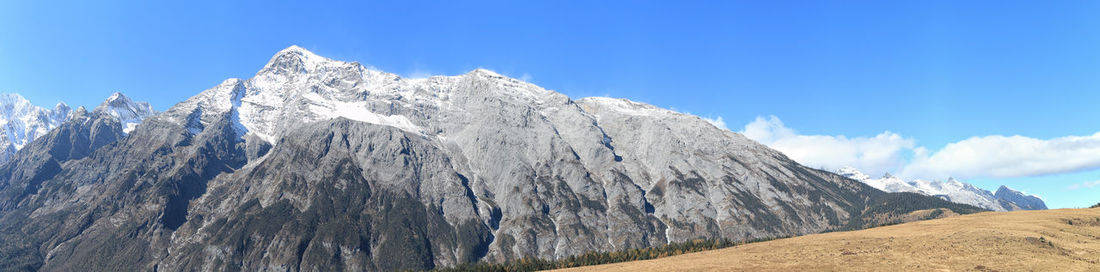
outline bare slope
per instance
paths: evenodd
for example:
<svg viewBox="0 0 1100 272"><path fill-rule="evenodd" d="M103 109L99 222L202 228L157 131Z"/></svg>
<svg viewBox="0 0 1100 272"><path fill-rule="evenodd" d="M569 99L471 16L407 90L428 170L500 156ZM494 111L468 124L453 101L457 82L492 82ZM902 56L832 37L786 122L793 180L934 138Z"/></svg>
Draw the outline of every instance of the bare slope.
<svg viewBox="0 0 1100 272"><path fill-rule="evenodd" d="M817 271L1022 271L1100 271L1100 208L1036 211L988 212L856 231L819 234L745 245L731 248L650 260L571 269L575 271L652 271L682 270Z"/></svg>

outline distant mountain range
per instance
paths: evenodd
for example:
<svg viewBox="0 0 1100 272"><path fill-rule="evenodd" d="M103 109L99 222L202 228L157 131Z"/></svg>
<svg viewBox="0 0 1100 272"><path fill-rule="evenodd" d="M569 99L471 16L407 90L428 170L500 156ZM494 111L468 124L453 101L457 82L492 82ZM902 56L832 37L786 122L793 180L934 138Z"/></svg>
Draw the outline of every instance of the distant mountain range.
<svg viewBox="0 0 1100 272"><path fill-rule="evenodd" d="M0 162L7 161L19 150L32 141L47 134L51 130L59 126L73 117L73 110L63 102L59 102L52 110L36 106L19 94L0 94ZM156 113L148 103L131 101L128 97L120 93L115 93L93 110L97 112L101 112L112 116L122 122L125 132L129 132L146 117Z"/></svg>
<svg viewBox="0 0 1100 272"><path fill-rule="evenodd" d="M480 68L463 75L407 79L355 63L332 60L294 46L278 52L256 75L248 79L230 79L159 113L118 93L94 111L27 110L42 121L0 169L0 266L14 270L72 271L291 270L419 270L481 261L498 262L529 257L555 259L590 252L657 246L699 239L738 241L852 229L959 213L975 213L981 209L915 193L887 193L837 174L808 168L763 145L694 116L623 99L597 97L576 99ZM915 211L930 211L927 216L913 217Z"/></svg>
<svg viewBox="0 0 1100 272"><path fill-rule="evenodd" d="M876 179L869 176L852 167L845 167L836 171L837 174L862 182L877 189L889 192L910 192L937 197L953 202L971 205L995 211L1030 210L1042 210L1047 208L1042 199L1037 196L1027 194L1012 189L1006 186L1002 186L994 193L977 187L973 185L950 178L945 181L936 181L918 180L906 181L889 174Z"/></svg>

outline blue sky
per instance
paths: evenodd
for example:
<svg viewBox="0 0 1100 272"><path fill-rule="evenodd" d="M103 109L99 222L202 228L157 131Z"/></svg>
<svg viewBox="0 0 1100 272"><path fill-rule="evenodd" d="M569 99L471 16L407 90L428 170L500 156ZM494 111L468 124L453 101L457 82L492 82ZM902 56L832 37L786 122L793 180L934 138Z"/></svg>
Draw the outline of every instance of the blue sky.
<svg viewBox="0 0 1100 272"><path fill-rule="evenodd" d="M295 43L323 56L354 61L405 76L461 74L480 66L574 96L618 96L722 120L733 131L742 131L753 122L787 130L785 136L808 140L812 147L885 146L897 154L882 157L856 153L854 164L877 166L865 172L905 172L914 177L943 179L943 175L958 176L990 190L1002 184L1042 195L1052 207L1077 207L1100 201L1100 169L1100 153L1092 155L1100 116L1100 1L715 1L711 2L515 1L393 1L397 3L242 1L77 1L0 1L0 92L19 92L36 104L50 106L58 101L91 107L117 90L162 110L229 77L247 78L260 69L276 51ZM1006 172L942 165L960 154L1004 158L991 168L1024 169ZM980 153L999 150L995 143L1009 144L1039 140L1038 145L1014 155ZM849 160L818 154L802 162L824 167ZM1000 141L989 137L1023 135L1022 139ZM1029 157L1043 158L1042 163L1030 162Z"/></svg>

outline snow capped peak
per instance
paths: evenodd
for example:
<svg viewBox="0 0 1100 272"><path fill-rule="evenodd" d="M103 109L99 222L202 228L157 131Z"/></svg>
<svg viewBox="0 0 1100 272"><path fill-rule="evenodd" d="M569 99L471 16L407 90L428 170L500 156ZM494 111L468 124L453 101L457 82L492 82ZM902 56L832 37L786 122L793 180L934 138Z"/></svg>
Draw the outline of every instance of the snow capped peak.
<svg viewBox="0 0 1100 272"><path fill-rule="evenodd" d="M341 117L363 122L392 126L408 131L420 133L424 130L399 112L408 111L408 104L398 108L398 103L428 104L436 107L441 106L439 89L426 90L411 86L412 82L432 83L433 80L405 80L396 75L369 69L358 63L334 60L317 55L299 46L291 46L275 54L267 65L250 79L230 79L171 108L166 116L176 121L197 120L205 126L224 114L230 114L240 137L251 135L275 145L288 126ZM187 117L196 112L201 113L198 119Z"/></svg>
<svg viewBox="0 0 1100 272"><path fill-rule="evenodd" d="M882 178L874 179L853 167L848 166L837 170L836 173L846 177L866 184L877 189L889 192L917 192L921 190L908 183L887 173L885 173Z"/></svg>
<svg viewBox="0 0 1100 272"><path fill-rule="evenodd" d="M326 66L337 65L344 65L348 63L330 59L320 56L297 45L293 45L276 53L260 72L261 73L268 72L278 74L302 74L322 71Z"/></svg>
<svg viewBox="0 0 1100 272"><path fill-rule="evenodd" d="M316 54L304 48L297 45L292 45L280 51L273 56L272 61L277 60L281 57L295 57L304 60L311 60L315 59L320 60L329 60L329 59Z"/></svg>
<svg viewBox="0 0 1100 272"><path fill-rule="evenodd" d="M131 99L120 92L115 92L96 108L115 106L122 106L127 104L131 104L133 103Z"/></svg>
<svg viewBox="0 0 1100 272"><path fill-rule="evenodd" d="M945 181L931 180L919 180L906 181L887 173L882 178L872 179L851 167L845 167L836 171L837 174L856 180L883 191L890 192L912 192L932 196L936 196L946 200L958 203L967 204L996 211L1018 209L1010 204L1002 203L1001 198L988 191L968 183L960 181L952 177ZM1011 201L1020 207L1039 207L1039 205L1022 205L1018 202ZM999 194L1008 187L1002 186L998 193Z"/></svg>
<svg viewBox="0 0 1100 272"><path fill-rule="evenodd" d="M68 120L71 109L65 103L58 103L52 110L36 106L19 94L10 94L0 94L0 161L5 161L18 150L23 148L27 144Z"/></svg>
<svg viewBox="0 0 1100 272"><path fill-rule="evenodd" d="M275 55L290 53L301 53L308 54L316 56L317 55L308 50L300 46L296 45L292 45L280 51Z"/></svg>
<svg viewBox="0 0 1100 272"><path fill-rule="evenodd" d="M123 99L129 100L130 99L120 92L116 92L112 94L106 101L111 101Z"/></svg>
<svg viewBox="0 0 1100 272"><path fill-rule="evenodd" d="M147 102L135 102L125 95L120 92L116 92L93 110L94 113L100 113L109 115L119 120L123 127L123 132L128 134L135 129L137 125L147 117L157 113Z"/></svg>
<svg viewBox="0 0 1100 272"><path fill-rule="evenodd" d="M501 78L506 77L500 74L490 70L483 68L478 68L473 70L468 73L470 75L474 75L492 77L499 77Z"/></svg>
<svg viewBox="0 0 1100 272"><path fill-rule="evenodd" d="M20 94L10 93L3 94L0 94L0 107L0 112L5 118L9 118L15 116L29 114L34 111L43 110L43 109L34 105Z"/></svg>
<svg viewBox="0 0 1100 272"><path fill-rule="evenodd" d="M870 180L870 176L863 173L857 169L849 166L845 166L837 170L836 173L842 176L855 180L859 181L863 181Z"/></svg>
<svg viewBox="0 0 1100 272"><path fill-rule="evenodd" d="M0 103L2 103L6 105L8 104L25 103L30 103L23 96L17 93L4 93L0 94Z"/></svg>

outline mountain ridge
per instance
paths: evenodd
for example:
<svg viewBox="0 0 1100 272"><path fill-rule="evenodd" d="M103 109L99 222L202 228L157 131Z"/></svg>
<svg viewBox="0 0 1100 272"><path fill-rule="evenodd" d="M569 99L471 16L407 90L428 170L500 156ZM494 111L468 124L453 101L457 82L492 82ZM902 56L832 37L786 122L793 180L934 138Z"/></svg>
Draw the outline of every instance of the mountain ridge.
<svg viewBox="0 0 1100 272"><path fill-rule="evenodd" d="M49 109L33 105L30 101L18 94L0 94L0 162L6 161L26 145L61 125L73 117L76 112L82 110L83 106L75 110L64 102L58 102L53 109ZM117 91L94 110L109 114L122 121L124 126L132 130L142 119L155 113L151 106L144 102L134 102Z"/></svg>
<svg viewBox="0 0 1100 272"><path fill-rule="evenodd" d="M947 181L925 180L918 180L906 181L887 173L882 178L874 179L852 167L844 167L836 170L836 173L867 184L880 190L891 192L909 192L938 197L953 202L972 205L995 211L1030 210L1039 210L1046 209L1045 203L1037 196L1025 194L1011 189L1003 185L995 193L949 177Z"/></svg>
<svg viewBox="0 0 1100 272"><path fill-rule="evenodd" d="M575 100L539 86L480 69L462 75L407 79L350 62L330 60L294 46L279 52L253 78L227 80L145 120L127 134L121 124L105 129L124 136L85 155L65 157L43 149L25 150L0 172L0 233L0 252L16 252L0 265L50 271L81 268L99 270L391 270L426 269L479 261L497 262L528 257L556 259L588 252L653 246L698 239L746 240L858 228L896 222L914 210L941 208L968 214L980 209L915 194L887 193L832 173L810 169L738 133L720 129L698 117L625 100L594 98ZM60 132L35 141L84 146L84 138L65 137ZM96 122L68 122L81 129ZM118 121L98 113L104 124Z"/></svg>

